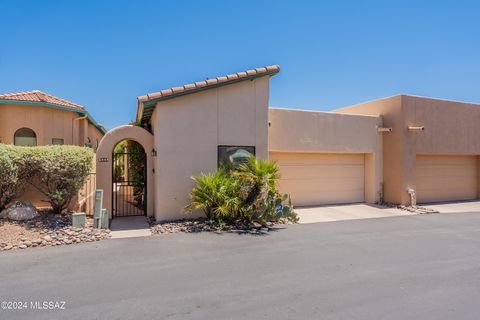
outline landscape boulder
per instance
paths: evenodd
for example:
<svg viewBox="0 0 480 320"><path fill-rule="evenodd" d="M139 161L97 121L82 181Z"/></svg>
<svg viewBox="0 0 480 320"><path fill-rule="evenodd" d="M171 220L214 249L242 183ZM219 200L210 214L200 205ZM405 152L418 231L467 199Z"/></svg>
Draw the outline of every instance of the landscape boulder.
<svg viewBox="0 0 480 320"><path fill-rule="evenodd" d="M1 212L0 213L0 217L5 218L16 221L20 221L29 220L34 218L38 216L38 213L36 209L33 205L29 203L19 202L14 202Z"/></svg>

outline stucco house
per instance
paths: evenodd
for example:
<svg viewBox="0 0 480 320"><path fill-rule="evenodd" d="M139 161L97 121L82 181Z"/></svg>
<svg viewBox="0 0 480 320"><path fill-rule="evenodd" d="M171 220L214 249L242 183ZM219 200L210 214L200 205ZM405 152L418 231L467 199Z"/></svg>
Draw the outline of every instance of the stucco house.
<svg viewBox="0 0 480 320"><path fill-rule="evenodd" d="M106 131L104 127L95 121L93 117L89 114L84 106L72 102L37 90L32 91L0 94L0 143L11 144L22 146L35 146L65 144L91 147L96 151L99 143ZM30 202L39 207L46 206L46 199L40 192L31 186L27 186L25 192L18 200ZM78 203L74 203L77 199L72 202L72 208L78 207Z"/></svg>
<svg viewBox="0 0 480 320"><path fill-rule="evenodd" d="M95 149L106 131L104 127L97 123L93 117L89 114L84 106L54 96L37 90L32 91L0 94L0 143L20 145L34 145L67 144L85 146L89 146Z"/></svg>
<svg viewBox="0 0 480 320"><path fill-rule="evenodd" d="M164 90L138 97L137 114L137 126L122 126L109 131L101 141L97 155L98 188L105 190L104 205L113 217L121 215L121 208L112 207L117 195L112 185L112 150L119 141L130 139L139 142L145 150L146 178L146 214L160 220L185 218L182 208L188 203L189 192L194 185L191 176L216 170L219 161L250 153L256 156L277 161L282 174L280 190L289 193L295 206L306 206L362 202L373 203L384 201L395 203L408 204L416 198L421 202L473 199L478 198L478 167L480 151L480 105L403 95L373 101L329 112L273 108L269 106L269 80L281 70L275 65L236 73Z"/></svg>

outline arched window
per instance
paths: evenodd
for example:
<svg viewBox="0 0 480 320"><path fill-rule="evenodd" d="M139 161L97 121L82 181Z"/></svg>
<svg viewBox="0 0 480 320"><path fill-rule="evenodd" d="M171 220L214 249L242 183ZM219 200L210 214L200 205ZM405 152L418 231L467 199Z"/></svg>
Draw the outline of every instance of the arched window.
<svg viewBox="0 0 480 320"><path fill-rule="evenodd" d="M14 137L14 145L19 146L36 146L37 144L37 140L35 132L32 129L28 128L20 128L15 132Z"/></svg>

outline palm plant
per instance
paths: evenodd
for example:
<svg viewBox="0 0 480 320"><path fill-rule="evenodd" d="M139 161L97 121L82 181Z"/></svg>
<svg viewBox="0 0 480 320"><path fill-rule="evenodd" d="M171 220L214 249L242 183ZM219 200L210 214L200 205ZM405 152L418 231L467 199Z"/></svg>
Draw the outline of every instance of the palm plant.
<svg viewBox="0 0 480 320"><path fill-rule="evenodd" d="M293 209L289 196L280 194L277 188L278 181L280 177L279 169L275 162L259 159L252 156L245 162L236 166L221 166L217 173L202 174L193 178L197 185L191 190L191 202L185 209L188 213L196 209L201 209L209 219L221 224L230 224L235 222L250 223L256 222L264 225L268 222L276 222L283 218L296 223L298 219Z"/></svg>
<svg viewBox="0 0 480 320"><path fill-rule="evenodd" d="M232 223L242 209L242 202L238 195L240 188L239 182L231 178L224 170L220 170L215 173L202 174L193 178L197 184L191 191L191 203L185 209L186 212L191 212L196 209L203 210L207 218L211 219L221 224L226 223Z"/></svg>

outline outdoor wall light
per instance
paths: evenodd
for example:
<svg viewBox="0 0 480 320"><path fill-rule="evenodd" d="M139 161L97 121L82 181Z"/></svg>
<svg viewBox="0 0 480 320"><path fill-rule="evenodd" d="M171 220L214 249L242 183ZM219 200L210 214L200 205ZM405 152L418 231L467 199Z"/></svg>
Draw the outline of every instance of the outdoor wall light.
<svg viewBox="0 0 480 320"><path fill-rule="evenodd" d="M392 132L392 128L390 127L377 127L377 131L380 132Z"/></svg>
<svg viewBox="0 0 480 320"><path fill-rule="evenodd" d="M424 126L408 126L408 130L413 131L423 131L425 130Z"/></svg>
<svg viewBox="0 0 480 320"><path fill-rule="evenodd" d="M154 157L158 156L157 155L157 152L155 148L152 148L151 152L151 156Z"/></svg>

